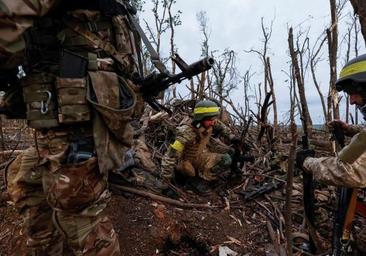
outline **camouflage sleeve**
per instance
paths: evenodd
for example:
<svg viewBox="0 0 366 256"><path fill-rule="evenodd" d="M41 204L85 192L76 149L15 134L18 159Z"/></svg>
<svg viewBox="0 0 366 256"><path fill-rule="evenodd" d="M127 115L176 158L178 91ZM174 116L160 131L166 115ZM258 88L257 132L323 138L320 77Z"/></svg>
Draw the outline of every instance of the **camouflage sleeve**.
<svg viewBox="0 0 366 256"><path fill-rule="evenodd" d="M14 59L14 55L16 55L24 49L25 45L23 34L27 29L33 25L33 21L35 17L39 17L44 15L55 5L58 0L30 0L26 1L22 0L0 0L0 68L10 68L9 65L16 66L20 64L16 62L20 60L19 58Z"/></svg>
<svg viewBox="0 0 366 256"><path fill-rule="evenodd" d="M309 158L306 159L304 163L304 167L308 170L312 171L315 179L326 184L336 186L342 186L349 187L362 188L366 187L366 154L363 154L358 160L351 164L344 162L336 157Z"/></svg>
<svg viewBox="0 0 366 256"><path fill-rule="evenodd" d="M330 185L362 188L366 186L366 130L361 130L358 134L353 137L350 143L339 152L338 157L308 158L304 161L304 168L313 172L315 179L326 183Z"/></svg>
<svg viewBox="0 0 366 256"><path fill-rule="evenodd" d="M161 166L161 177L168 180L174 177L174 170L176 165L178 161L181 157L186 145L191 142L195 139L196 135L192 128L188 125L183 125L178 127L176 137L174 143L171 144L162 159Z"/></svg>
<svg viewBox="0 0 366 256"><path fill-rule="evenodd" d="M218 120L217 120L214 127L214 131L219 133L222 136L229 141L235 137L232 133L232 132L222 121Z"/></svg>

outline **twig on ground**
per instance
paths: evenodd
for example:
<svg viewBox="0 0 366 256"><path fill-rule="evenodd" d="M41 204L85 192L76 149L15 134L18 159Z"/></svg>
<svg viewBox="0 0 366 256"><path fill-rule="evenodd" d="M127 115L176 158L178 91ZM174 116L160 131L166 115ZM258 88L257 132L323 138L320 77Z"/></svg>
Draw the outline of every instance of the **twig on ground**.
<svg viewBox="0 0 366 256"><path fill-rule="evenodd" d="M143 191L136 189L124 186L117 185L115 184L111 184L111 186L123 191L136 194L145 197L151 198L151 199L171 204L179 207L186 208L202 208L211 209L222 208L225 206L212 206L207 203L207 204L187 203L183 202L173 199L162 196L157 195L146 191Z"/></svg>

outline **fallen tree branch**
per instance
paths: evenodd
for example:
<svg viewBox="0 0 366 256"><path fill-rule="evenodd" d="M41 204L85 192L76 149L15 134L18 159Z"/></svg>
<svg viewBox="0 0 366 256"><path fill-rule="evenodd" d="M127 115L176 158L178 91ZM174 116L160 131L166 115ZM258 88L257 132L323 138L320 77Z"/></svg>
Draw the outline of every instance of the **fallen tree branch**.
<svg viewBox="0 0 366 256"><path fill-rule="evenodd" d="M136 194L145 197L151 198L151 199L171 204L179 207L186 208L202 208L211 209L218 208L222 208L225 206L212 206L208 204L204 204L188 203L183 202L173 199L162 196L157 195L146 191L142 191L134 188L113 184L109 184L113 187L122 191L123 191Z"/></svg>
<svg viewBox="0 0 366 256"><path fill-rule="evenodd" d="M278 241L278 238L276 234L270 221L267 221L266 224L267 224L267 228L270 238L272 241L273 246L276 253L276 255L280 256L281 254L280 245Z"/></svg>

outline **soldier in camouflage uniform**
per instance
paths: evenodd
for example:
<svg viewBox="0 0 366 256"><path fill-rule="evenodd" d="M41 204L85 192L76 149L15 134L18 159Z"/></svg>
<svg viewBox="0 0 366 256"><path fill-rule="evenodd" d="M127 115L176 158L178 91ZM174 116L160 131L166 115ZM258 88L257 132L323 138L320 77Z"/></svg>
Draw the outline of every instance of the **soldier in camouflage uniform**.
<svg viewBox="0 0 366 256"><path fill-rule="evenodd" d="M352 137L350 144L343 148L339 153L337 157L326 157L316 158L312 157L313 152L304 150L297 153L297 165L302 166L305 170L313 173L314 179L329 185L349 187L352 188L366 188L366 130L363 128L349 125L339 120L336 120L330 123L331 126L337 124L344 130L345 134ZM336 82L337 90L346 92L349 95L351 104L355 104L366 119L366 54L358 57L348 62L341 71L338 81ZM357 243L360 251L366 254L366 226L358 235Z"/></svg>
<svg viewBox="0 0 366 256"><path fill-rule="evenodd" d="M7 181L9 194L25 220L25 231L29 255L63 255L63 245L65 241L75 255L120 255L120 250L117 236L108 217L103 214L110 197L107 184L108 171L121 167L124 154L132 141L132 128L129 122L141 115L143 105L137 86L128 79L129 75L137 71L136 57L138 44L134 37L130 22L132 15L125 6L126 1L118 3L113 0L64 1L58 0L0 0L0 111L13 118L25 117L30 127L35 129L35 146L28 149L14 160L7 168ZM120 74L127 74L122 77L116 74L117 66ZM21 73L18 68L21 64Z"/></svg>
<svg viewBox="0 0 366 256"><path fill-rule="evenodd" d="M165 180L171 180L175 175L175 171L187 177L196 178L192 179L196 181L198 177L208 182L216 179L218 174L230 168L232 160L230 155L226 152L225 154L210 152L207 147L210 139L213 132L218 133L230 140L235 138L227 127L216 118L219 114L219 108L213 101L205 100L197 103L194 109L193 118L192 122L180 125L177 129L175 141L169 147L161 162L161 177Z"/></svg>

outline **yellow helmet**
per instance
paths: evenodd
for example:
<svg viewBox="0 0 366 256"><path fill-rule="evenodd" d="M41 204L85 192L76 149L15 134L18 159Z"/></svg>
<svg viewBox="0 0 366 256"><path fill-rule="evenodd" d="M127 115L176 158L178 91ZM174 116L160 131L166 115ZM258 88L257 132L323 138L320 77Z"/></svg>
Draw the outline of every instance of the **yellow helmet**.
<svg viewBox="0 0 366 256"><path fill-rule="evenodd" d="M339 91L344 91L348 93L352 91L366 91L366 54L363 54L349 61L342 69L340 73L339 78L336 82L336 89Z"/></svg>
<svg viewBox="0 0 366 256"><path fill-rule="evenodd" d="M219 115L220 111L220 109L216 103L210 100L201 100L203 101L199 101L195 106L193 113L193 122L199 122L204 119L210 117L214 117Z"/></svg>

